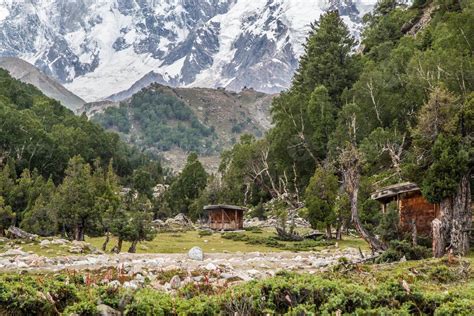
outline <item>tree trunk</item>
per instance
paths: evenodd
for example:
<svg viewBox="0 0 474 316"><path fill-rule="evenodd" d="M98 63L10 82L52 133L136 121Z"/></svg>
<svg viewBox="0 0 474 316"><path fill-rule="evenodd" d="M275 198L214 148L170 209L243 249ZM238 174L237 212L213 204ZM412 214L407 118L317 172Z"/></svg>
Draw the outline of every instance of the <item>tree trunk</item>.
<svg viewBox="0 0 474 316"><path fill-rule="evenodd" d="M373 251L377 251L386 250L387 248L386 244L385 244L376 238L371 234L363 227L358 214L358 208L357 204L358 196L358 191L359 189L358 186L354 188L353 192L349 192L350 201L351 209L351 220L356 229L363 239L369 244Z"/></svg>
<svg viewBox="0 0 474 316"><path fill-rule="evenodd" d="M102 251L106 251L108 243L109 243L110 239L110 233L108 232L106 232L105 237L106 237L104 242L102 246Z"/></svg>
<svg viewBox="0 0 474 316"><path fill-rule="evenodd" d="M471 195L469 179L470 177L467 173L461 180L457 194L453 199L453 207L451 231L451 244L454 254L465 256L469 251L469 238L472 222Z"/></svg>
<svg viewBox="0 0 474 316"><path fill-rule="evenodd" d="M342 228L341 226L343 225L339 224L338 224L336 228L336 240L342 240Z"/></svg>
<svg viewBox="0 0 474 316"><path fill-rule="evenodd" d="M412 220L412 244L413 246L417 246L417 229L415 220Z"/></svg>
<svg viewBox="0 0 474 316"><path fill-rule="evenodd" d="M331 226L332 225L328 224L326 226L326 238L328 239L332 239L332 235Z"/></svg>
<svg viewBox="0 0 474 316"><path fill-rule="evenodd" d="M118 254L121 252L123 240L119 237L118 240L117 244L112 251Z"/></svg>
<svg viewBox="0 0 474 316"><path fill-rule="evenodd" d="M358 213L358 194L360 183L361 154L355 144L355 130L356 132L355 116L353 116L352 122L353 136L353 143L349 144L343 151L340 156L340 160L342 171L345 189L349 196L351 212L351 220L356 229L361 236L370 246L374 252L388 249L387 245L368 232L362 225Z"/></svg>
<svg viewBox="0 0 474 316"><path fill-rule="evenodd" d="M75 228L74 233L74 239L77 241L84 241L84 230L83 226L79 225L78 224Z"/></svg>
<svg viewBox="0 0 474 316"><path fill-rule="evenodd" d="M472 212L470 204L471 196L469 179L470 175L466 174L461 180L459 186L458 191L454 197L445 198L440 204L440 212L439 217L432 222L433 238L433 253L434 257L442 257L448 250L452 250L454 254L461 255L466 255L469 250L469 235L472 224Z"/></svg>
<svg viewBox="0 0 474 316"><path fill-rule="evenodd" d="M437 258L441 257L444 255L446 246L445 235L443 231L443 227L442 223L440 219L437 218L432 221L432 233L433 237L432 246L433 256Z"/></svg>
<svg viewBox="0 0 474 316"><path fill-rule="evenodd" d="M131 245L128 251L130 253L136 253L136 247L138 243L138 241L134 240Z"/></svg>

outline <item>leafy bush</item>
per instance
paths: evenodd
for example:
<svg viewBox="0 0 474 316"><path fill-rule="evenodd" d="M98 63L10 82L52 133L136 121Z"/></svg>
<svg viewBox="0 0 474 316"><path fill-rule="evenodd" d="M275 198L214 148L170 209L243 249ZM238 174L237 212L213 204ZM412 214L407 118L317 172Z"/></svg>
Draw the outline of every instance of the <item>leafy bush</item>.
<svg viewBox="0 0 474 316"><path fill-rule="evenodd" d="M453 315L460 316L468 316L474 314L474 305L472 300L466 299L459 299L453 301L444 303L435 311L434 315L437 316L455 316Z"/></svg>
<svg viewBox="0 0 474 316"><path fill-rule="evenodd" d="M199 229L198 234L200 237L208 236L212 236L213 234L214 233L210 230L200 230Z"/></svg>
<svg viewBox="0 0 474 316"><path fill-rule="evenodd" d="M167 315L174 314L174 302L171 296L161 292L148 289L145 289L140 291L136 292L131 303L126 307L125 314L130 316L137 315Z"/></svg>
<svg viewBox="0 0 474 316"><path fill-rule="evenodd" d="M87 301L82 301L73 305L68 307L64 312L65 315L70 315L89 316L96 316L100 315L100 312L98 311L96 303L92 301L89 301L85 300Z"/></svg>
<svg viewBox="0 0 474 316"><path fill-rule="evenodd" d="M401 241L395 240L390 242L389 247L377 260L378 263L389 262L393 262L398 261L404 257L408 260L418 260L431 257L431 249L421 246L414 246L408 242L403 240Z"/></svg>

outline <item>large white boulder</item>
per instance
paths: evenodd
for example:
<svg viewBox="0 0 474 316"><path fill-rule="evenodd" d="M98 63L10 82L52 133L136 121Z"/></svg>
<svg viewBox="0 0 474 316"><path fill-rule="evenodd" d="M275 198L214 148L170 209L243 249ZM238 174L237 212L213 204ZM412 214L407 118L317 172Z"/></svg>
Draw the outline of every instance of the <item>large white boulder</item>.
<svg viewBox="0 0 474 316"><path fill-rule="evenodd" d="M196 247L191 248L188 253L188 257L193 260L199 261L203 261L204 260L204 256L203 252L201 248L196 246Z"/></svg>

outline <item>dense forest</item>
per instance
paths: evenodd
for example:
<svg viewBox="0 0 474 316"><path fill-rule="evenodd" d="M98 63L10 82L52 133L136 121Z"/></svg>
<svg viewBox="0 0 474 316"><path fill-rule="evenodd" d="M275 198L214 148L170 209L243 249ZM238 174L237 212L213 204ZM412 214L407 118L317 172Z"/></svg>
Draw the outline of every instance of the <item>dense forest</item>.
<svg viewBox="0 0 474 316"><path fill-rule="evenodd" d="M215 140L217 136L212 128L207 127L202 124L193 112L189 106L177 98L165 94L159 91L150 89L141 91L136 94L127 102L123 102L117 107L109 107L103 112L93 117L93 121L108 129L114 129L119 132L125 134L131 134L132 127L141 132L137 135L133 135L134 139L130 140L132 144L142 148L154 148L160 151L167 151L175 147L181 148L186 151L194 151L204 154L209 154L216 151Z"/></svg>
<svg viewBox="0 0 474 316"><path fill-rule="evenodd" d="M210 200L256 206L269 200L280 201L281 208L297 210L309 219L315 228L339 229L351 225L376 249L386 249L390 240L407 238L397 228L393 205L388 216L381 216L378 203L370 198L370 193L383 186L410 180L419 185L424 196L432 203L439 203L442 210L440 256L448 245L454 252L464 254L469 250L469 231L471 227L470 191L473 162L474 68L473 50L474 26L474 5L472 1L415 1L411 7L394 0L378 1L373 12L364 17L365 27L359 47L336 11L325 13L313 26L291 88L274 100L272 112L274 126L262 140L246 135L230 150L223 153L220 169L223 178L217 185L211 183L203 193Z"/></svg>
<svg viewBox="0 0 474 316"><path fill-rule="evenodd" d="M0 218L0 237L10 225L19 226L30 232L45 236L61 234L72 239L83 240L85 234L94 235L112 233L126 240L137 241L149 237L152 232L150 225L153 216L148 198L157 182L163 182L168 172L162 168L157 159L141 153L122 142L117 134L106 132L99 126L91 122L84 116L77 116L54 100L47 98L33 86L22 83L9 76L8 72L0 69ZM124 186L132 189L124 191Z"/></svg>

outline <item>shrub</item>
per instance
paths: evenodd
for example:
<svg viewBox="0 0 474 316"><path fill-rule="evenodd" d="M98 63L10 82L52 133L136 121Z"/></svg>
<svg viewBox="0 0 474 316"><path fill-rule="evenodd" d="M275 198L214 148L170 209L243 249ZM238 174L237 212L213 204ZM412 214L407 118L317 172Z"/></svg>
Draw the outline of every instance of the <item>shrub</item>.
<svg viewBox="0 0 474 316"><path fill-rule="evenodd" d="M64 312L64 315L69 315L90 316L97 316L101 314L98 310L95 302L85 300L87 301L82 301L73 305L68 307Z"/></svg>
<svg viewBox="0 0 474 316"><path fill-rule="evenodd" d="M389 262L393 262L398 261L404 257L408 260L418 260L431 257L431 250L425 247L421 246L414 246L406 241L401 241L395 240L390 242L389 247L377 260L378 263Z"/></svg>
<svg viewBox="0 0 474 316"><path fill-rule="evenodd" d="M474 315L474 304L473 300L465 299L458 299L451 302L447 302L443 304L435 311L434 315L437 316L455 316L453 315L460 316L465 316Z"/></svg>
<svg viewBox="0 0 474 316"><path fill-rule="evenodd" d="M148 289L144 289L135 293L131 303L127 306L125 311L125 315L167 315L174 314L174 302L171 296L165 293Z"/></svg>
<svg viewBox="0 0 474 316"><path fill-rule="evenodd" d="M210 230L200 230L199 229L198 234L200 237L209 236L213 235L213 232Z"/></svg>

